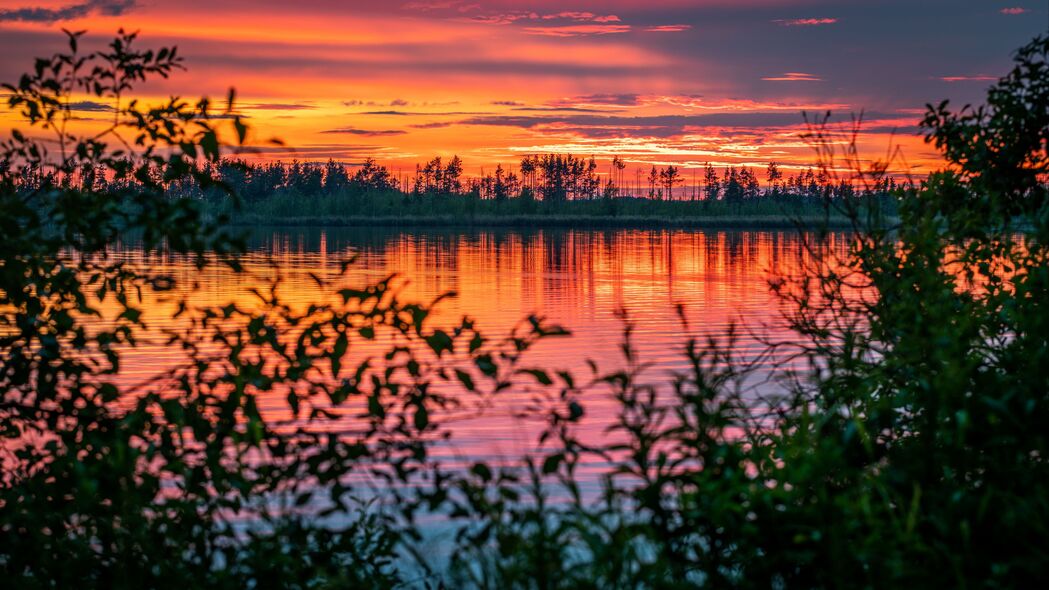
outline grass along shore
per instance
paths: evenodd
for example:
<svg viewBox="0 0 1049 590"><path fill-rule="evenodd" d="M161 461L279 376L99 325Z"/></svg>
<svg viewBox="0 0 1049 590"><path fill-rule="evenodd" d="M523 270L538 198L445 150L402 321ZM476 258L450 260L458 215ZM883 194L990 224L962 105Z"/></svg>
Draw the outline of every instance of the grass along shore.
<svg viewBox="0 0 1049 590"><path fill-rule="evenodd" d="M227 213L236 225L419 226L449 227L457 226L605 228L717 227L722 228L794 228L849 227L848 218L837 210L840 204L832 200L791 195L768 196L737 202L698 200L673 201L631 197L605 198L556 202L516 198L499 201L470 195L454 195L415 197L398 192L304 196L284 193L254 202L246 202L238 209L232 208L228 201L205 201L211 213ZM882 197L864 197L876 200L878 208L890 220L896 215L891 199Z"/></svg>
<svg viewBox="0 0 1049 590"><path fill-rule="evenodd" d="M233 224L241 226L269 225L366 227L370 226L393 227L514 227L522 228L543 227L574 228L731 228L806 229L851 227L849 220L842 216L805 216L801 217L773 216L747 216L743 215L690 217L679 218L650 216L534 215L482 215L463 218L451 215L373 216L297 216L277 219L248 213L234 217Z"/></svg>

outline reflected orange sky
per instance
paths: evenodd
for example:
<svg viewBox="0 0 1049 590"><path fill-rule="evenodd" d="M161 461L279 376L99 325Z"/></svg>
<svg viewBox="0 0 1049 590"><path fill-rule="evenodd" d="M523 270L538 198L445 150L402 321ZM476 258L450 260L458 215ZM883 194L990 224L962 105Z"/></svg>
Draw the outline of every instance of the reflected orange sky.
<svg viewBox="0 0 1049 590"><path fill-rule="evenodd" d="M460 155L470 176L500 164L512 167L526 153L565 152L598 157L604 172L611 156L622 156L631 168L674 163L691 169L710 164L762 167L774 160L787 172L813 164L813 151L800 136L805 129L801 113L834 112L840 122L861 111L867 112L861 152L881 158L892 143L905 153L895 172L923 172L939 164L933 152L916 133L924 103L950 98L960 102L977 102L988 84L1007 70L1010 52L1045 27L1045 7L1011 7L980 1L910 3L863 1L844 3L814 0L671 0L590 2L429 0L385 3L315 0L292 3L260 0L158 2L145 0L0 1L0 79L11 82L39 56L62 48L61 27L89 30L87 46L97 47L120 27L141 31L144 45L178 44L189 70L141 89L142 98L154 100L171 95L224 97L230 86L237 88L241 112L251 119L256 143L279 136L288 148L264 147L258 157L356 163L370 156L404 175L429 157ZM103 107L88 108L79 114L89 128ZM10 112L1 114L0 127L19 125Z"/></svg>
<svg viewBox="0 0 1049 590"><path fill-rule="evenodd" d="M645 365L644 381L666 384L668 372L687 372L690 363L682 352L689 336L724 338L730 324L743 327L733 350L741 359L754 359L767 348L758 339L784 340L789 334L780 314L786 309L769 289L769 278L796 276L807 256L801 240L814 238L791 231L582 230L482 231L315 228L261 228L254 235L243 263L248 272L240 275L215 265L202 272L183 258L162 253L146 254L133 244L116 245L111 254L129 263L173 276L180 292L147 296L142 316L149 329L138 335L136 347L122 351L120 385L129 390L186 361L184 351L168 345L160 332L188 327L186 317L172 318L177 298L199 283L190 300L194 306L225 305L231 301L250 309L259 303L249 289L265 285L257 278L274 274L266 261L273 260L282 273L281 301L299 311L319 302L334 300L337 287L363 285L398 273L402 301L428 302L452 290L457 296L440 302L429 327L452 326L468 315L489 339L503 336L530 314L538 314L573 331L570 337L545 339L527 353L524 365L571 370L583 384L591 374L586 361L594 360L603 372L623 369L621 348L624 324L615 311L623 308L634 325L633 344ZM524 423L514 417L534 403L534 390L521 386L499 393L497 404L482 419L457 423L454 451L472 459L516 456L532 448L541 423ZM598 438L614 417L617 404L604 388L596 388L585 397L589 419L581 432ZM383 334L375 341L353 340L350 358L381 355L394 343ZM267 393L259 406L276 416L287 417L287 407L281 394ZM823 243L831 253L843 254L851 241L846 233L831 233ZM772 387L761 381L775 357L768 357L759 367L755 387ZM340 262L353 254L359 258L344 277L339 275ZM338 282L336 287L320 288L310 274ZM120 313L110 300L103 313L110 318ZM689 323L687 330L678 317L677 306L682 305ZM215 344L204 342L205 353Z"/></svg>
<svg viewBox="0 0 1049 590"><path fill-rule="evenodd" d="M457 295L439 303L434 322L452 325L469 315L487 335L503 335L529 314L539 314L576 332L571 338L541 344L545 362L556 364L571 360L581 366L585 357L615 362L623 326L615 311L624 309L638 326L640 347L657 355L653 362L679 364L678 352L685 336L675 306L683 305L696 333L721 334L733 323L759 331L770 326L782 331L780 303L768 288L771 277L796 277L806 256L801 236L793 231L616 230L612 231L545 230L535 231L495 230L481 231L318 228L259 228L253 235L242 275L213 264L201 274L189 260L162 252L146 255L132 244L116 246L114 252L120 259L175 278L179 293L148 298L143 317L152 330L177 326L180 320L171 318L180 297L191 293L194 306L220 306L232 301L251 309L259 302L251 290L264 284L260 277L275 277L270 260L281 270L280 300L301 312L314 303L335 300L336 287L320 288L312 276L336 281L336 285L357 288L396 273L402 301L428 302L445 292ZM164 356L164 345L139 347L130 356L142 355L145 364L125 361L126 371L144 376L158 372L157 358ZM832 253L843 254L851 241L845 233L831 233L824 244ZM341 262L355 255L356 261L345 276L338 275ZM119 313L115 306L106 315Z"/></svg>

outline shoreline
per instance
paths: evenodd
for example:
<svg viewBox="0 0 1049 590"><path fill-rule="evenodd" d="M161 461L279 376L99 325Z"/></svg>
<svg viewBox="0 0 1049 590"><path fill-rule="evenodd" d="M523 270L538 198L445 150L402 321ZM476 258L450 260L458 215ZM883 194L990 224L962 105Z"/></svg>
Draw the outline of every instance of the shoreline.
<svg viewBox="0 0 1049 590"><path fill-rule="evenodd" d="M721 216L673 218L640 216L536 215L490 216L486 215L467 217L448 215L404 216L301 216L278 219L253 215L234 215L229 224L235 226L291 226L295 227L314 226L345 227L450 227L554 228L581 229L678 229L701 228L740 229L851 229L852 225L846 217L807 216L794 218L775 216Z"/></svg>

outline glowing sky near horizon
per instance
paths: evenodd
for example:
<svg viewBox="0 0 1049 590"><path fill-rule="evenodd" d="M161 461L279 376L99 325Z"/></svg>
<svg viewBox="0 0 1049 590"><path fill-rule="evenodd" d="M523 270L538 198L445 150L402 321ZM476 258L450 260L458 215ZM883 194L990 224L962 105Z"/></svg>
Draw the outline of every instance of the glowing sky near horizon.
<svg viewBox="0 0 1049 590"><path fill-rule="evenodd" d="M209 0L59 0L40 2L0 0L0 80L12 81L38 57L62 48L61 28L89 30L87 46L99 45L121 27L140 31L143 45L178 45L189 70L140 89L143 97L224 95L232 85L259 138L279 136L288 148L265 148L267 158L356 162L370 156L404 173L431 156L461 155L470 174L499 163L514 165L524 153L569 152L605 160L619 154L634 166L668 163L763 166L772 159L789 167L810 165L813 151L802 139L803 113L833 112L840 122L863 110L866 122L861 148L877 158L893 140L901 146L907 165L921 169L936 165L934 153L914 134L924 104L948 98L957 103L979 102L988 85L1008 70L1011 52L1048 27L1045 2L854 0L655 0L639 1L395 0L385 3L327 0ZM15 123L10 113L0 116L4 129Z"/></svg>

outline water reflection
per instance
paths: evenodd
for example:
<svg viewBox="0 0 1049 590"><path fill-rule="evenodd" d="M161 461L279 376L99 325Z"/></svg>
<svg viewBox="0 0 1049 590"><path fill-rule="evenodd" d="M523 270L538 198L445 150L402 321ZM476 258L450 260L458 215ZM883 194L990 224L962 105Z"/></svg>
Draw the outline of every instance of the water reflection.
<svg viewBox="0 0 1049 590"><path fill-rule="evenodd" d="M427 302L450 290L459 296L441 303L436 321L451 323L466 314L487 334L503 335L528 314L542 314L574 331L570 338L545 341L531 353L531 363L587 373L585 359L592 359L609 370L621 362L619 349L623 325L615 310L625 309L635 326L635 345L644 360L653 364L649 377L657 381L663 372L687 368L681 351L686 335L675 306L683 305L691 331L717 335L736 322L774 338L781 330L780 305L767 286L770 277L797 274L803 254L802 236L790 231L683 231L626 230L608 231L552 230L530 231L498 230L474 231L337 228L259 228L252 237L243 275L215 266L200 272L188 261L161 254L147 255L129 243L120 252L131 261L173 274L186 289L195 284L194 303L219 305L232 301L249 306L255 300L249 289L259 284L253 276L273 274L267 262L273 260L283 279L280 292L285 301L301 308L332 295L319 289L312 276L338 278L341 261L357 256L343 282L356 286L397 273L405 280L403 299ZM494 417L458 426L456 456L513 456L530 446L534 429L510 418L528 403L526 395L509 392L502 397ZM160 338L143 338L144 344L125 355L122 372L127 381L139 382L181 361L178 350L167 349ZM178 326L172 315L175 297L153 301L144 313L152 331ZM588 404L588 427L597 437L613 413L611 401L594 397ZM761 346L749 335L737 343L743 356L754 354ZM841 251L848 237L839 234L829 236L827 246Z"/></svg>
<svg viewBox="0 0 1049 590"><path fill-rule="evenodd" d="M450 290L460 294L453 307L496 327L533 310L579 328L582 322L602 321L614 309L623 307L644 317L660 318L678 302L695 308L706 321L724 322L736 311L744 316L769 310L768 275L796 272L801 246L796 232L740 231L486 231L482 232L422 231L401 232L382 229L279 229L260 230L251 244L253 253L272 255L288 274L289 284L297 289L308 271L331 271L347 254L358 253L357 277L374 277L396 272L411 280L407 293L422 300ZM843 240L842 236L831 236L831 246Z"/></svg>

